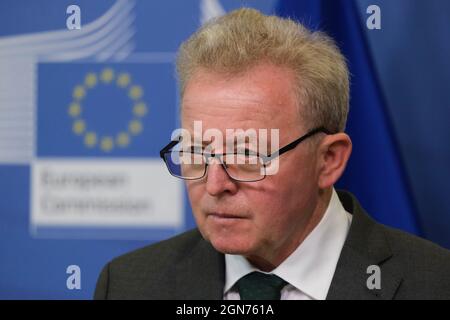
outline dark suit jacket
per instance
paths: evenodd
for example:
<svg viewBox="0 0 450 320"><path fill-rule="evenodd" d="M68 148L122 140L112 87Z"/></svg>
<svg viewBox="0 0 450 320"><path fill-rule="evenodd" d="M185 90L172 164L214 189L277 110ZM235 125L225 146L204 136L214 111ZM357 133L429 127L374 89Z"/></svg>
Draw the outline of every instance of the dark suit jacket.
<svg viewBox="0 0 450 320"><path fill-rule="evenodd" d="M354 216L326 299L450 299L450 252L430 242L377 223L367 215L354 196L347 192L338 191L339 197L345 209ZM171 239L137 250L117 258L105 266L99 277L94 297L96 299L222 299L224 283L224 255L218 252L206 241L201 236L198 230L194 229ZM381 289L369 289L366 284L369 275L366 268L371 265L378 265L381 270Z"/></svg>

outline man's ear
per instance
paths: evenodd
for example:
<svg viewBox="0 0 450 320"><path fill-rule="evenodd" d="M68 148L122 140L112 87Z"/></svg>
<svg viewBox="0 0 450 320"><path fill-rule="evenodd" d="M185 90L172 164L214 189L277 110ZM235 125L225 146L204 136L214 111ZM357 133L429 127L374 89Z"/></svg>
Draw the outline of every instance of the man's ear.
<svg viewBox="0 0 450 320"><path fill-rule="evenodd" d="M336 134L328 135L323 138L318 149L318 157L319 171L318 184L319 188L324 189L330 187L335 184L338 179L340 178L344 171L352 150L352 143L350 137L344 133L338 133Z"/></svg>

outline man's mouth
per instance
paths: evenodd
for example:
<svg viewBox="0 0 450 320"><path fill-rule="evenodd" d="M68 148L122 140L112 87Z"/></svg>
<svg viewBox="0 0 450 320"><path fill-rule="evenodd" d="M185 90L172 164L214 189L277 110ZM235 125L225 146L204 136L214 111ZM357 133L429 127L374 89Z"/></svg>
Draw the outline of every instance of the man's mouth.
<svg viewBox="0 0 450 320"><path fill-rule="evenodd" d="M224 219L222 220L231 219L245 219L247 218L241 215L238 215L227 213L212 212L207 215L215 219Z"/></svg>

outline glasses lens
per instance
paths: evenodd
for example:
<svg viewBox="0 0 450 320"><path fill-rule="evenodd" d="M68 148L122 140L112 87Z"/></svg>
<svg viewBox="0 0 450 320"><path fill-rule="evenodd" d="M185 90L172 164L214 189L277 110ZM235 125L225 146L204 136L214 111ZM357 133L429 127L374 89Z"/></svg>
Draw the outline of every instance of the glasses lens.
<svg viewBox="0 0 450 320"><path fill-rule="evenodd" d="M175 151L164 154L166 164L171 174L178 177L185 179L196 179L200 178L204 175L205 169L205 163L203 155L191 152Z"/></svg>
<svg viewBox="0 0 450 320"><path fill-rule="evenodd" d="M233 179L238 181L249 182L262 180L266 174L266 170L263 159L256 155L234 154L227 154L223 156L224 166L229 176ZM198 153L183 151L172 151L164 154L166 164L171 174L177 177L188 180L199 179L205 175L206 165L205 156Z"/></svg>
<svg viewBox="0 0 450 320"><path fill-rule="evenodd" d="M255 181L262 180L265 176L265 168L263 160L261 157L254 155L234 154L234 155L227 155L224 160L226 167L228 173L233 179L241 181ZM228 158L231 156L233 156L233 159Z"/></svg>

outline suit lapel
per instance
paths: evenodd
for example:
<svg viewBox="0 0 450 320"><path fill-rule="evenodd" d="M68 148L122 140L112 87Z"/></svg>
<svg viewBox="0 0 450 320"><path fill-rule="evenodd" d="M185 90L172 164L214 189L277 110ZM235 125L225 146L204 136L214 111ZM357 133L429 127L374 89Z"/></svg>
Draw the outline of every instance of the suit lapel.
<svg viewBox="0 0 450 320"><path fill-rule="evenodd" d="M362 255L348 247L347 250L343 251L339 261L327 296L327 300L345 299L360 300L389 300L394 298L396 292L402 281L402 276L396 272L389 262L390 258L383 262L376 262L367 257ZM372 265L380 266L381 289L369 289L367 282L369 278L373 273L368 271L367 268Z"/></svg>
<svg viewBox="0 0 450 320"><path fill-rule="evenodd" d="M393 299L402 281L402 275L398 273L390 246L385 235L384 227L374 222L364 211L357 201L350 193L342 192L338 192L340 200L347 211L353 214L353 218L347 239L342 250L328 294L326 299L381 299L386 300ZM367 280L373 273L366 269L372 265L380 267L381 289L368 289Z"/></svg>
<svg viewBox="0 0 450 320"><path fill-rule="evenodd" d="M201 238L195 247L189 252L187 252L175 268L175 293L176 299L189 300L219 300L223 298L224 279L225 275L224 259L224 255L218 252L207 242Z"/></svg>

